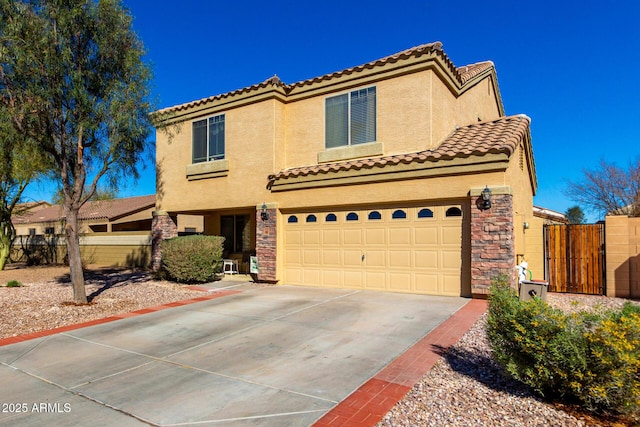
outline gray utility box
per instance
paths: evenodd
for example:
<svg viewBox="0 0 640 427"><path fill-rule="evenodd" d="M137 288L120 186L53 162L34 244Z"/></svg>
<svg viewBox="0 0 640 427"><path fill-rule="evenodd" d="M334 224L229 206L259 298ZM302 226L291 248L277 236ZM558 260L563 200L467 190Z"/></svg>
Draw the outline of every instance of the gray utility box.
<svg viewBox="0 0 640 427"><path fill-rule="evenodd" d="M529 300L535 297L538 297L544 301L546 301L548 283L540 281L520 281L520 292L519 297L521 301Z"/></svg>

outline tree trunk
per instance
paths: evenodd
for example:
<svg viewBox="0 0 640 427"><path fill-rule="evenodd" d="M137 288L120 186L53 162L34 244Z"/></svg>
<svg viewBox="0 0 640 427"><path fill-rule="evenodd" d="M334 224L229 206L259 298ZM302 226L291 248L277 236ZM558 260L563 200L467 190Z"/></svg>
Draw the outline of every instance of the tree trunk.
<svg viewBox="0 0 640 427"><path fill-rule="evenodd" d="M3 234L0 238L1 242L0 243L0 270L3 270L7 260L9 258L11 245L10 247L10 242L6 241L4 240L6 240L4 235Z"/></svg>
<svg viewBox="0 0 640 427"><path fill-rule="evenodd" d="M7 260L10 255L12 241L14 237L13 229L11 224L2 223L0 226L1 227L0 234L0 270L3 270Z"/></svg>
<svg viewBox="0 0 640 427"><path fill-rule="evenodd" d="M79 239L79 235L77 230L78 222L78 209L70 209L67 215L66 221L67 253L70 270L70 277L73 285L74 303L79 304L87 304L87 299L84 281L83 268L81 258Z"/></svg>

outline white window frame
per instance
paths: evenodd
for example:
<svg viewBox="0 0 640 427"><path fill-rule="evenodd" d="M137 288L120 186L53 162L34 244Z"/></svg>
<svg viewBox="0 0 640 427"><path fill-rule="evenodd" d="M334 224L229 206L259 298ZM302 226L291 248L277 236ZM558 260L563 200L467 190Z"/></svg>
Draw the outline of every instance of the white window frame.
<svg viewBox="0 0 640 427"><path fill-rule="evenodd" d="M197 120L192 121L192 162L193 164L225 159L226 151L226 121L225 114L223 113ZM206 154L196 158L196 134L195 129L196 123L206 122ZM222 152L215 153L211 153L211 126L219 124L221 122L223 127L222 132Z"/></svg>
<svg viewBox="0 0 640 427"><path fill-rule="evenodd" d="M353 90L335 95L329 96L325 98L325 148L327 149L344 147L358 145L368 143L375 142L377 138L377 90L376 85ZM370 108L372 109L373 121L372 129L368 130L373 134L361 141L354 141L354 115L353 106L356 99L365 94L370 99L373 104ZM331 117L329 111L330 107L329 102L333 101L346 96L347 98L346 127L347 134L346 143L338 141L339 142L330 141L331 138L330 133L337 133L330 131L335 130L336 124L330 123Z"/></svg>

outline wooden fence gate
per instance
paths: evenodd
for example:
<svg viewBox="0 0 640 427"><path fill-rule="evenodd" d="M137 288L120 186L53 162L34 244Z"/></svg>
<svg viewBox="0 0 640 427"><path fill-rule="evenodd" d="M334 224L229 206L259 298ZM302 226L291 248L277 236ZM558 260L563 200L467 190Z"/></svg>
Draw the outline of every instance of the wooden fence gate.
<svg viewBox="0 0 640 427"><path fill-rule="evenodd" d="M552 225L544 225L545 255L545 270L549 286L548 290L552 292L578 293L600 295L605 294L605 241L604 224L570 224Z"/></svg>

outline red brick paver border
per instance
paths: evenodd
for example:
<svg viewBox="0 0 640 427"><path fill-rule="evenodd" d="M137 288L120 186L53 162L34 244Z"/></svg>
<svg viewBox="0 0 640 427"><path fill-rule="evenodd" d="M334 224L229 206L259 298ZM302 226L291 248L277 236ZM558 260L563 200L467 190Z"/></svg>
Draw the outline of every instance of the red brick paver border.
<svg viewBox="0 0 640 427"><path fill-rule="evenodd" d="M174 307L182 306L199 302L218 298L239 293L242 291L232 290L222 290L220 291L210 291L208 295L180 301L173 302L154 307L146 308L127 313L117 315L109 317L71 325L64 326L49 330L42 331L11 337L0 339L0 346L3 346L60 333L95 325L106 323L122 319L150 313ZM195 289L198 287L189 287L195 290L208 291L208 288Z"/></svg>
<svg viewBox="0 0 640 427"><path fill-rule="evenodd" d="M486 310L488 305L486 300L475 299L470 301L463 307L384 368L376 375L351 394L316 422L312 427L363 426L375 426L411 389L433 366L443 352L456 343L470 328Z"/></svg>

